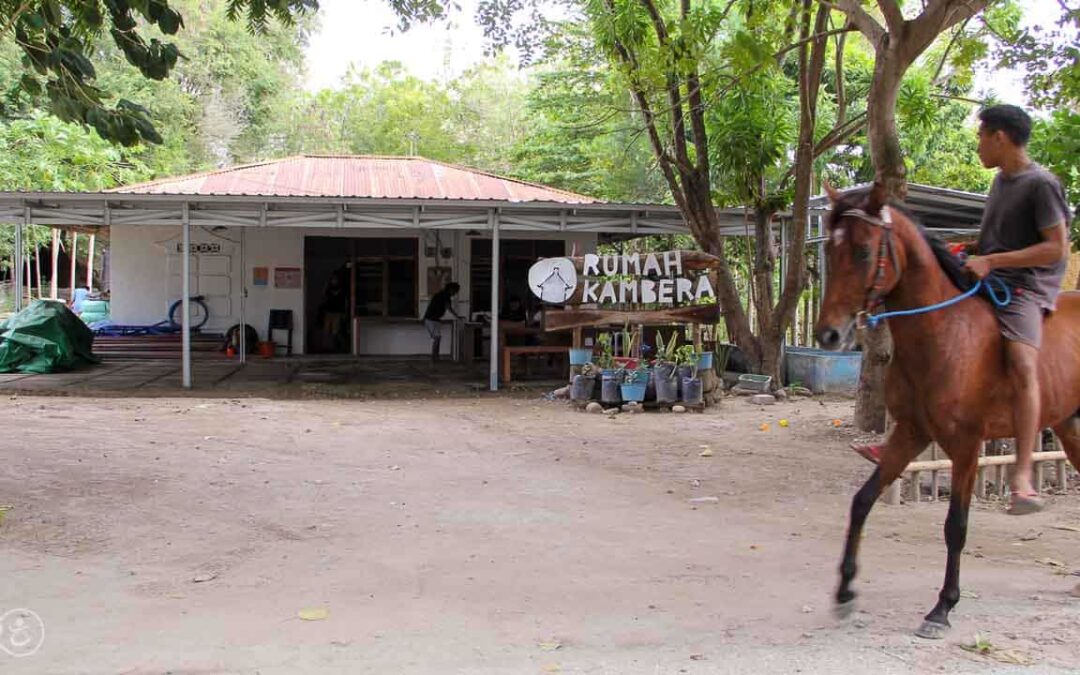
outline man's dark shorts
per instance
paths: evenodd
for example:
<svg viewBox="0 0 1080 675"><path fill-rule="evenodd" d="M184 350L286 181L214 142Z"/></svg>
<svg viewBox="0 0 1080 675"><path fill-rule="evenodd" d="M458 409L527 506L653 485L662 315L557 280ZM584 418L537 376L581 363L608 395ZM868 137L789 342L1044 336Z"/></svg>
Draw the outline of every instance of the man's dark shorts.
<svg viewBox="0 0 1080 675"><path fill-rule="evenodd" d="M1011 341L1025 343L1037 349L1041 347L1043 324L1044 318L1048 312L1034 296L1021 290L1013 294L1011 302L1003 307L995 307L997 314L1002 334L1005 339Z"/></svg>

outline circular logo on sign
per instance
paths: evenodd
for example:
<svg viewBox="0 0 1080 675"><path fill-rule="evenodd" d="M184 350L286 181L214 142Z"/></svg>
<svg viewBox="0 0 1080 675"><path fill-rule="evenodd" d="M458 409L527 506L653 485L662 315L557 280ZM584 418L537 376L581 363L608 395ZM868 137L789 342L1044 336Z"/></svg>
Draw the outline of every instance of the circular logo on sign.
<svg viewBox="0 0 1080 675"><path fill-rule="evenodd" d="M9 611L0 616L0 649L10 655L16 657L30 656L37 652L44 640L44 623L36 613L28 609L18 608Z"/></svg>
<svg viewBox="0 0 1080 675"><path fill-rule="evenodd" d="M566 258L550 258L541 260L532 265L529 271L528 278L529 286L533 293L544 302L556 304L564 303L572 297L577 285L577 275L573 262Z"/></svg>

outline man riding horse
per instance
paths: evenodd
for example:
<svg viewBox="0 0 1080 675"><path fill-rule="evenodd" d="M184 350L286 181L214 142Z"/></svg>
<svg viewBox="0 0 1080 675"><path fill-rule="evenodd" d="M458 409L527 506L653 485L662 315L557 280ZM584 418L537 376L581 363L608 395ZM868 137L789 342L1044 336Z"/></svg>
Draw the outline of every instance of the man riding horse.
<svg viewBox="0 0 1080 675"><path fill-rule="evenodd" d="M1054 311L1065 272L1068 255L1069 208L1061 184L1053 174L1030 160L1026 147L1031 134L1032 120L1019 106L999 105L982 110L978 135L978 154L985 168L998 168L985 206L978 245L979 256L970 258L965 267L980 281L993 274L1013 289L1011 302L996 309L1004 344L1008 373L1015 392L1013 417L1016 433L1017 462L1012 473L1010 514L1023 515L1040 511L1044 506L1032 482L1033 455L1040 438L1038 361L1042 338L1044 316ZM876 463L881 459L879 446L853 446L858 453Z"/></svg>

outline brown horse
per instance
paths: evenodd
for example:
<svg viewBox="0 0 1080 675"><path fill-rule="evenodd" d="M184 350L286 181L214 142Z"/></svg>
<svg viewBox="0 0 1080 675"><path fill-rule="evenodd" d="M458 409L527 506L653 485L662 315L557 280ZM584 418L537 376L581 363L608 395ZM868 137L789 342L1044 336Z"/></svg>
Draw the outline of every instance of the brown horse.
<svg viewBox="0 0 1080 675"><path fill-rule="evenodd" d="M952 461L952 489L944 533L947 546L946 574L938 601L915 634L927 638L942 638L949 627L948 615L960 598L959 564L966 537L969 508L976 476L979 450L985 440L1014 436L1011 410L1012 390L1005 366L1003 341L991 304L976 296L935 312L887 319L896 347L886 375L886 404L895 424L883 449L879 467L853 499L839 586L835 598L840 613L849 610L856 594L850 588L857 571L856 558L864 522L877 498L932 441L937 442ZM844 197L828 188L833 207L829 215L827 253L828 283L815 335L825 349L839 349L865 319L866 313L880 303L888 311L927 307L959 296L919 227L900 208L886 205L884 190L876 184L869 192ZM1058 297L1058 310L1045 320L1039 367L1042 427L1053 427L1072 465L1080 469L1080 292L1067 292Z"/></svg>

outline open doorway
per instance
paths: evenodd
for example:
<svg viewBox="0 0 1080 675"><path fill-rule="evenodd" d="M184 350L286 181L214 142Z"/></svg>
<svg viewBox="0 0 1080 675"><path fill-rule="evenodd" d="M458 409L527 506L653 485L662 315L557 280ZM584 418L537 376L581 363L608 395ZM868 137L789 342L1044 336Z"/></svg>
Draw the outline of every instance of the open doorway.
<svg viewBox="0 0 1080 675"><path fill-rule="evenodd" d="M305 237L305 252L306 287L305 296L305 326L309 353L346 354L352 351L354 321L381 322L417 318L419 282L419 240L414 237Z"/></svg>
<svg viewBox="0 0 1080 675"><path fill-rule="evenodd" d="M305 262L305 352L326 354L349 353L350 287L352 261L350 255L349 238L306 237L304 250Z"/></svg>

